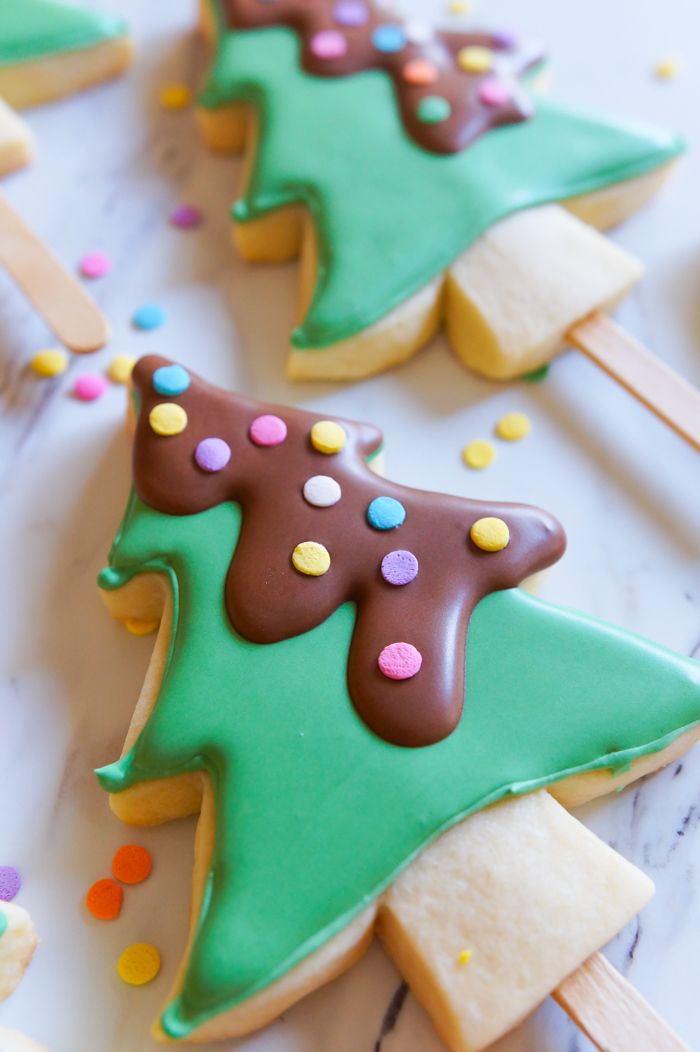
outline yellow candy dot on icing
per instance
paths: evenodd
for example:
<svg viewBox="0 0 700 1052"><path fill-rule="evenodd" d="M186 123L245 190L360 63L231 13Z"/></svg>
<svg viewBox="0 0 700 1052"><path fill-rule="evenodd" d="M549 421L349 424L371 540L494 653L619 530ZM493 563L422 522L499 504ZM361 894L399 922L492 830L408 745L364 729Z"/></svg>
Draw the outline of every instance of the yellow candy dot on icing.
<svg viewBox="0 0 700 1052"><path fill-rule="evenodd" d="M127 383L130 379L136 360L134 356L123 354L118 354L112 360L108 368L108 375L109 379L116 383Z"/></svg>
<svg viewBox="0 0 700 1052"><path fill-rule="evenodd" d="M508 545L510 538L509 528L503 520L495 517L485 517L475 521L470 530L470 538L475 545L482 550L489 552L497 552L502 550Z"/></svg>
<svg viewBox="0 0 700 1052"><path fill-rule="evenodd" d="M64 372L68 365L68 356L66 352L58 348L47 348L36 353L32 358L30 364L33 371L39 376L48 378L56 376Z"/></svg>
<svg viewBox="0 0 700 1052"><path fill-rule="evenodd" d="M174 436L184 431L188 422L187 414L181 406L175 403L161 403L153 407L149 415L149 422L152 429L156 434L163 436Z"/></svg>
<svg viewBox="0 0 700 1052"><path fill-rule="evenodd" d="M179 110L188 106L192 99L192 92L185 84L173 83L163 87L160 92L160 101L162 106L167 109L174 110Z"/></svg>
<svg viewBox="0 0 700 1052"><path fill-rule="evenodd" d="M328 455L338 453L345 447L347 439L346 433L342 426L333 421L323 420L315 423L311 430L311 443L316 450Z"/></svg>
<svg viewBox="0 0 700 1052"><path fill-rule="evenodd" d="M466 72L475 73L484 73L489 71L492 67L493 58L490 48L475 45L465 47L458 52L458 63L461 69Z"/></svg>
<svg viewBox="0 0 700 1052"><path fill-rule="evenodd" d="M311 576L322 576L330 569L331 560L330 554L322 543L311 541L304 541L296 546L292 555L292 563L299 572Z"/></svg>
<svg viewBox="0 0 700 1052"><path fill-rule="evenodd" d="M151 634L157 630L160 622L156 620L144 620L129 618L124 621L124 625L128 632L136 636L143 636Z"/></svg>
<svg viewBox="0 0 700 1052"><path fill-rule="evenodd" d="M524 438L530 433L532 425L530 420L525 414L518 412L513 412L502 417L498 422L496 426L496 432L499 438L508 441L518 441Z"/></svg>
<svg viewBox="0 0 700 1052"><path fill-rule="evenodd" d="M143 985L153 980L160 971L160 954L156 947L150 944L137 943L130 946L123 952L118 961L117 967L120 978L129 985Z"/></svg>
<svg viewBox="0 0 700 1052"><path fill-rule="evenodd" d="M496 456L496 452L492 443L486 440L474 440L464 447L463 452L463 458L466 465L475 470L480 470L485 468L491 464Z"/></svg>
<svg viewBox="0 0 700 1052"><path fill-rule="evenodd" d="M463 949L459 954L457 960L459 965L462 966L466 965L471 959L473 955L473 951L467 949Z"/></svg>

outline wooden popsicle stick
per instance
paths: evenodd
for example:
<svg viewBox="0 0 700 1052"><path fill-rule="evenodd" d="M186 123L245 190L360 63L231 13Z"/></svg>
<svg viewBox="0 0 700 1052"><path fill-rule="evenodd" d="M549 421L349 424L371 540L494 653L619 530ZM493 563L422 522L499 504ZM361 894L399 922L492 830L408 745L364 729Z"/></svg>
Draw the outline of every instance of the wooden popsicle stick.
<svg viewBox="0 0 700 1052"><path fill-rule="evenodd" d="M567 341L586 355L694 448L700 452L700 392L666 365L604 313L595 312L571 328L567 335Z"/></svg>
<svg viewBox="0 0 700 1052"><path fill-rule="evenodd" d="M552 996L556 1001L601 1052L690 1052L689 1048L657 1014L640 994L608 961L601 953L596 953L561 984Z"/></svg>
<svg viewBox="0 0 700 1052"><path fill-rule="evenodd" d="M59 340L72 351L83 353L95 351L107 342L110 332L108 322L76 278L71 275L52 252L25 223L4 198L0 194L0 265L5 267L38 310Z"/></svg>

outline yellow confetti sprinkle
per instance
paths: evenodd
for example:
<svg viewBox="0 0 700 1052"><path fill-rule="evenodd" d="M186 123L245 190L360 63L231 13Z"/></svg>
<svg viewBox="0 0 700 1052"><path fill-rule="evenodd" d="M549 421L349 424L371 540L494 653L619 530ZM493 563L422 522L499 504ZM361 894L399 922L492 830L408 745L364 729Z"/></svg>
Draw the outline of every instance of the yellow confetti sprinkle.
<svg viewBox="0 0 700 1052"><path fill-rule="evenodd" d="M660 79L673 79L682 71L682 61L676 57L666 57L657 63L654 70L656 76Z"/></svg>
<svg viewBox="0 0 700 1052"><path fill-rule="evenodd" d="M459 966L464 966L469 963L473 955L473 951L467 949L463 949L459 954L457 959Z"/></svg>
<svg viewBox="0 0 700 1052"><path fill-rule="evenodd" d="M492 463L496 455L495 449L491 442L479 439L474 440L464 447L463 452L463 458L466 465L475 470L482 470Z"/></svg>
<svg viewBox="0 0 700 1052"><path fill-rule="evenodd" d="M136 636L145 636L154 633L158 629L160 621L154 620L142 620L131 618L124 620L124 625L128 632Z"/></svg>
<svg viewBox="0 0 700 1052"><path fill-rule="evenodd" d="M69 359L67 354L64 350L57 348L47 348L36 353L32 358L30 364L33 371L41 377L48 378L56 376L64 372L67 368Z"/></svg>
<svg viewBox="0 0 700 1052"><path fill-rule="evenodd" d="M473 4L468 0L450 0L448 7L449 13L457 15L466 15L472 12L473 8Z"/></svg>
<svg viewBox="0 0 700 1052"><path fill-rule="evenodd" d="M502 417L498 422L496 426L496 433L498 437L506 441L518 441L526 437L531 431L532 427L530 419L524 414L519 412L513 412Z"/></svg>
<svg viewBox="0 0 700 1052"><path fill-rule="evenodd" d="M492 68L493 58L491 50L489 48L481 46L467 46L460 50L458 54L458 63L461 69L466 72L475 73L483 73L487 72Z"/></svg>
<svg viewBox="0 0 700 1052"><path fill-rule="evenodd" d="M473 524L470 530L470 537L473 543L483 551L492 552L498 552L507 547L510 539L509 527L502 519L494 517L486 517L478 520Z"/></svg>
<svg viewBox="0 0 700 1052"><path fill-rule="evenodd" d="M346 446L347 436L342 426L333 421L323 420L315 423L311 430L311 440L313 447L318 451L330 455L340 452Z"/></svg>
<svg viewBox="0 0 700 1052"><path fill-rule="evenodd" d="M137 943L130 946L123 952L118 961L117 968L120 977L126 984L140 986L150 982L159 974L161 962L159 951L154 945L142 943Z"/></svg>
<svg viewBox="0 0 700 1052"><path fill-rule="evenodd" d="M118 354L112 360L108 368L108 375L109 379L116 383L124 384L129 382L133 368L137 359L133 356L124 354Z"/></svg>
<svg viewBox="0 0 700 1052"><path fill-rule="evenodd" d="M180 83L172 83L164 86L160 92L160 102L163 107L170 110L180 110L186 108L192 102L192 92L188 86Z"/></svg>
<svg viewBox="0 0 700 1052"><path fill-rule="evenodd" d="M153 407L149 415L149 422L152 429L156 434L163 436L174 436L184 431L188 422L187 414L181 406L175 403L161 403Z"/></svg>
<svg viewBox="0 0 700 1052"><path fill-rule="evenodd" d="M304 541L296 546L292 555L292 563L299 572L311 576L322 576L330 569L331 559L329 552L322 543L311 541Z"/></svg>

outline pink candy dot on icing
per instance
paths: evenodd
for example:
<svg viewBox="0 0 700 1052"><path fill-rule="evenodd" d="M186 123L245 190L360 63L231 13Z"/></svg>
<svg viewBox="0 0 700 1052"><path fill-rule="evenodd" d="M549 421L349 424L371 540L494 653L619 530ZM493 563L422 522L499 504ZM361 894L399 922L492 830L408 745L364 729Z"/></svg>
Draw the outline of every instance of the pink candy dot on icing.
<svg viewBox="0 0 700 1052"><path fill-rule="evenodd" d="M311 39L309 45L312 54L316 57L322 59L333 59L342 57L348 52L348 42L343 34L335 30L322 30L314 35Z"/></svg>
<svg viewBox="0 0 700 1052"><path fill-rule="evenodd" d="M101 397L104 393L107 387L107 381L101 376L93 374L82 374L76 378L73 390L75 397L82 401L88 402L93 401Z"/></svg>
<svg viewBox="0 0 700 1052"><path fill-rule="evenodd" d="M266 414L255 419L250 426L249 435L252 442L260 447L271 447L276 446L284 442L287 436L287 427L284 421L276 415Z"/></svg>
<svg viewBox="0 0 700 1052"><path fill-rule="evenodd" d="M394 680L403 680L411 678L417 674L422 664L422 655L413 645L405 642L396 642L385 647L381 652L378 659L378 664L381 672L388 678Z"/></svg>
<svg viewBox="0 0 700 1052"><path fill-rule="evenodd" d="M505 105L510 99L510 94L505 84L496 77L488 77L479 85L479 98L485 105L496 107Z"/></svg>
<svg viewBox="0 0 700 1052"><path fill-rule="evenodd" d="M199 442L195 450L195 460L198 466L203 470L211 473L221 471L229 462L232 456L230 446L225 441L217 437L209 437Z"/></svg>
<svg viewBox="0 0 700 1052"><path fill-rule="evenodd" d="M86 255L80 260L79 267L80 274L84 277L94 279L102 276L108 273L112 265L111 258L104 253L95 251Z"/></svg>

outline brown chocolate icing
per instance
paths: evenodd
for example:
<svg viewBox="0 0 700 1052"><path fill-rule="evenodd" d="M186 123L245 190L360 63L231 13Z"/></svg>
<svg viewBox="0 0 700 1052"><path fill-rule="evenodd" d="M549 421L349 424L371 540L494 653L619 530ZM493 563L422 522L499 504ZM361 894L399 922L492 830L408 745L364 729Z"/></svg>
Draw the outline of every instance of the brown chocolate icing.
<svg viewBox="0 0 700 1052"><path fill-rule="evenodd" d="M518 87L518 77L543 58L541 48L523 47L508 34L470 33L436 30L426 44L407 41L398 51L380 51L373 42L373 34L380 27L401 27L400 21L378 11L372 0L364 0L368 18L360 25L345 25L335 14L339 3L331 0L223 0L224 16L231 27L241 29L282 26L296 30L301 40L301 59L304 69L317 76L338 77L369 70L384 70L392 77L403 122L409 135L424 149L445 154L459 152L492 128L524 120L533 114L532 100ZM493 69L485 73L466 72L458 65L457 56L467 46L483 46L493 51ZM329 58L316 55L312 42L317 33L341 33L349 45L344 55ZM432 124L421 121L417 115L421 100L429 96L439 96L449 103L452 112L448 119ZM432 83L421 85L409 83L403 74L407 64L417 59L428 61L437 70L437 77ZM499 105L485 104L480 97L480 87L485 79L497 77L507 88L507 99Z"/></svg>
<svg viewBox="0 0 700 1052"><path fill-rule="evenodd" d="M226 580L225 603L234 630L252 643L269 644L313 630L345 602L356 603L357 615L347 666L350 697L359 716L378 736L401 746L427 746L448 736L458 724L464 703L466 638L470 616L477 603L491 592L513 586L557 560L566 546L563 531L555 519L536 508L513 504L492 504L409 489L378 477L364 461L382 442L381 432L369 425L340 421L348 436L344 451L328 456L312 448L309 431L320 416L292 408L265 405L218 389L190 373L190 388L175 398L156 394L151 380L156 368L172 363L152 355L138 361L133 378L140 397L134 451L134 483L143 502L170 516L194 514L231 500L242 508L242 527ZM422 668L413 678L401 681L388 680L378 668L377 657L386 645L401 641L413 644L422 653ZM504 519L511 532L506 549L492 554L478 549L469 538L470 525L486 515ZM290 559L296 544L309 539L324 544L332 558L326 575L312 578L296 571ZM385 582L379 570L383 556L396 549L410 550L419 560L418 576L400 588ZM171 400L184 407L189 419L184 431L172 437L157 436L148 422L152 407ZM407 513L399 528L379 532L367 523L367 507L374 498L384 495L400 501ZM326 509L310 506L301 494L307 478L321 473L335 478L343 490L340 502ZM267 412L281 417L289 428L285 442L269 449L256 446L248 436L252 420ZM233 453L226 468L209 474L197 466L193 455L200 440L211 437L225 439Z"/></svg>

